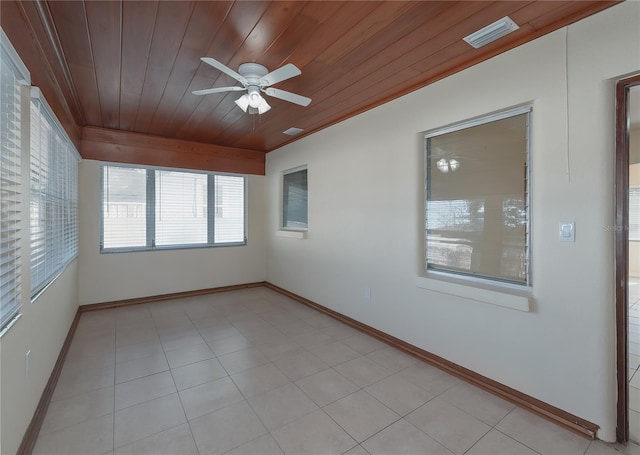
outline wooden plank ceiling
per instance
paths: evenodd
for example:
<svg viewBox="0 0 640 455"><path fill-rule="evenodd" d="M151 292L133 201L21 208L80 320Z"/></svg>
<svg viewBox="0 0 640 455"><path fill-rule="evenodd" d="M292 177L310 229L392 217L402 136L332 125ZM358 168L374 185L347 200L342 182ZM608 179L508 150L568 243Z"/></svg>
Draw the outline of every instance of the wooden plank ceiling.
<svg viewBox="0 0 640 455"><path fill-rule="evenodd" d="M617 2L607 1L272 1L84 1L39 1L39 8L23 8L26 13L39 11L39 20L48 23L71 82L67 100L77 124L267 152L295 139L281 133L291 127L303 128L306 135L428 84L530 40L606 8ZM196 97L191 90L238 84L235 80L199 61L202 56L211 56L236 70L242 62L257 62L272 70L290 62L302 69L302 75L276 85L280 88L307 96L314 101L307 108L267 97L272 109L261 116L244 114L233 102L243 93L235 92ZM461 38L507 15L521 27L517 31L481 49L474 49Z"/></svg>

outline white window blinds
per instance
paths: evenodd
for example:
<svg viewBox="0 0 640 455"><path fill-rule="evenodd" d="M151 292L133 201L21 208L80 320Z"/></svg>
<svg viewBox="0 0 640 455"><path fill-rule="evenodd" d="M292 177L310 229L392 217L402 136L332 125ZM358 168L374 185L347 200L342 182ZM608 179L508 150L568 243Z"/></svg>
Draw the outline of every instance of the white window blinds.
<svg viewBox="0 0 640 455"><path fill-rule="evenodd" d="M31 186L30 209L31 281L31 295L34 296L62 271L64 267L76 257L78 252L78 219L77 172L79 156L73 145L37 88L32 87L31 116L31 148L30 181Z"/></svg>
<svg viewBox="0 0 640 455"><path fill-rule="evenodd" d="M102 247L107 249L118 248L145 247L147 243L146 237L147 221L147 173L146 169L104 166L102 176L102 204L103 232Z"/></svg>
<svg viewBox="0 0 640 455"><path fill-rule="evenodd" d="M21 252L20 245L22 233L21 225L23 218L21 172L22 133L21 118L22 113L21 86L29 84L29 74L12 47L5 34L1 31L0 80L0 276L0 330L4 329L19 313L21 306Z"/></svg>
<svg viewBox="0 0 640 455"><path fill-rule="evenodd" d="M155 220L156 246L206 244L208 236L207 225L207 174L202 174L173 171L157 171L155 175Z"/></svg>
<svg viewBox="0 0 640 455"><path fill-rule="evenodd" d="M147 167L141 168L113 165L102 165L102 229L101 252L128 251L237 244L244 244L246 240L246 177L240 176Z"/></svg>

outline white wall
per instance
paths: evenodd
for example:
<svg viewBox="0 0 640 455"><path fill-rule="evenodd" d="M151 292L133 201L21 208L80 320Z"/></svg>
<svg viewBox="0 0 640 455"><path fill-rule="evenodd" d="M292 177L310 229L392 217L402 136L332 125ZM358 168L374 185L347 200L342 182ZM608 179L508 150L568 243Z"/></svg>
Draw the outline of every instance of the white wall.
<svg viewBox="0 0 640 455"><path fill-rule="evenodd" d="M97 161L83 160L80 165L79 185L80 247L79 304L88 304L224 286L265 280L264 189L265 176L248 176L248 242L246 246L206 248L179 250L103 254L99 253L100 211L99 165Z"/></svg>
<svg viewBox="0 0 640 455"><path fill-rule="evenodd" d="M627 2L494 58L458 74L267 154L267 281L287 289L599 425L599 438L615 439L614 270L613 234L605 226L613 224L614 152L614 85L618 77L640 70L640 2ZM525 103L533 103L531 150L533 311L522 312L417 288L415 278L423 272L423 131ZM304 240L276 236L281 211L279 199L281 171L304 164L308 164L309 198L309 230ZM559 221L576 221L576 243L559 243L557 231ZM371 287L372 300L365 300L364 287Z"/></svg>

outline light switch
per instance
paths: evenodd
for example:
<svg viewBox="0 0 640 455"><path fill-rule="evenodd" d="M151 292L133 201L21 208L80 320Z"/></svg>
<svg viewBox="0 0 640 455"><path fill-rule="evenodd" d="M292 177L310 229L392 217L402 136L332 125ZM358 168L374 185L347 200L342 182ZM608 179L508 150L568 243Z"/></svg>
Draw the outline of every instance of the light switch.
<svg viewBox="0 0 640 455"><path fill-rule="evenodd" d="M559 222L559 240L562 242L575 242L575 222Z"/></svg>

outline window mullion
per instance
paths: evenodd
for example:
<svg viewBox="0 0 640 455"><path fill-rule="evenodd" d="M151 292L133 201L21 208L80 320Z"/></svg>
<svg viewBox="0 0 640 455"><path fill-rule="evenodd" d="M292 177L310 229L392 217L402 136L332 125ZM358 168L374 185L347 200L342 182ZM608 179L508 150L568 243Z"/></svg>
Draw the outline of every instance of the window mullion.
<svg viewBox="0 0 640 455"><path fill-rule="evenodd" d="M215 244L215 207L216 203L215 184L216 175L209 174L207 180L207 238L208 244L212 245Z"/></svg>
<svg viewBox="0 0 640 455"><path fill-rule="evenodd" d="M156 187L155 182L156 175L154 170L148 169L146 170L147 178L147 218L146 222L147 240L147 248L155 248L156 244L155 222L156 210L156 196L155 191Z"/></svg>

